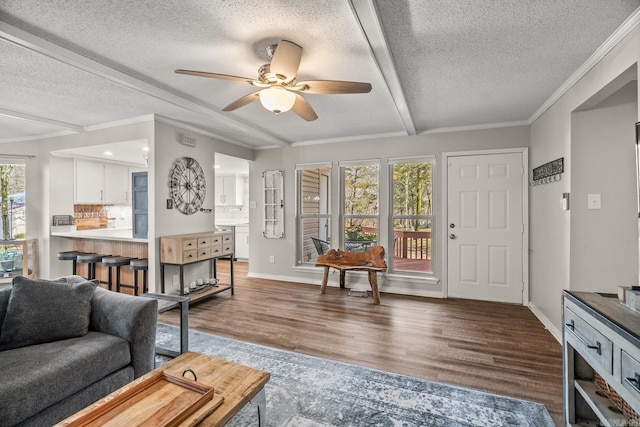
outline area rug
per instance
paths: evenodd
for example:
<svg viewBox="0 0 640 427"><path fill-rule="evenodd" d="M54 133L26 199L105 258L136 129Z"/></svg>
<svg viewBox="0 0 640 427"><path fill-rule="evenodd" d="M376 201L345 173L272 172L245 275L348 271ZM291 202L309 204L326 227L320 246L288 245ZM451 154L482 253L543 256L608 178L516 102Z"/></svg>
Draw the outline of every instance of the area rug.
<svg viewBox="0 0 640 427"><path fill-rule="evenodd" d="M267 399L266 425L276 427L382 426L432 426L461 427L478 426L487 427L512 426L553 427L554 423L543 404L443 384L412 377L248 343L215 335L189 330L189 350L217 357L269 372L271 376L265 388ZM179 349L179 335L177 327L159 323L157 333L157 345L166 348ZM257 409L249 404L231 420L228 426L257 426ZM158 356L155 362L159 365L167 360Z"/></svg>

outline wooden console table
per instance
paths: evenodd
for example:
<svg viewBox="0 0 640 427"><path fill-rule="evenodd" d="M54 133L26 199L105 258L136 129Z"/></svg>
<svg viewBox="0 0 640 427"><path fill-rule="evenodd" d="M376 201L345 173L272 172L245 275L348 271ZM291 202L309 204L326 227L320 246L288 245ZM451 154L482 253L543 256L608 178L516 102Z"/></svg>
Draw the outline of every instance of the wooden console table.
<svg viewBox="0 0 640 427"><path fill-rule="evenodd" d="M216 260L220 258L227 258L230 262L230 284L226 286L220 286L214 290L205 292L195 298L191 298L191 302L228 290L234 295L234 249L233 233L229 231L213 231L200 233L166 236L160 238L161 293L165 293L165 269L167 265L179 267L180 295L184 295L185 282L184 277L184 267L191 264L207 261L210 263L210 277L217 277L216 266Z"/></svg>
<svg viewBox="0 0 640 427"><path fill-rule="evenodd" d="M371 287L374 301L376 305L380 304L380 298L377 280L377 273L387 271L387 266L384 258L385 252L384 247L380 246L376 246L363 252L346 252L339 250L331 249L325 254L318 257L315 265L324 267L324 272L321 287L321 293L325 295L328 278L329 268L333 268L340 271L340 287L344 287L346 271L367 271L368 275L368 279Z"/></svg>
<svg viewBox="0 0 640 427"><path fill-rule="evenodd" d="M629 421L616 405L621 405L640 413L640 314L623 306L619 301L616 294L564 291L563 298L563 386L565 417L567 425L637 425L637 419ZM599 385L606 391L600 390Z"/></svg>

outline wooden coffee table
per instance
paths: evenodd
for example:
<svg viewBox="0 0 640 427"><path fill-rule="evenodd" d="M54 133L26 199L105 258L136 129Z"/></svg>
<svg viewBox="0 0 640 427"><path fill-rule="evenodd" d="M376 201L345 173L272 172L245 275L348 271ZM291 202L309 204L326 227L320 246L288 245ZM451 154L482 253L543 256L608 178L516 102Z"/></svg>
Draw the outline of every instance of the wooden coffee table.
<svg viewBox="0 0 640 427"><path fill-rule="evenodd" d="M158 376L159 371L181 377L186 369L192 370L197 375L197 382L213 387L215 392L214 398L194 412L178 425L183 426L223 426L248 403L256 405L258 410L258 426L265 426L266 398L264 387L270 377L269 373L206 355L191 352L187 352L168 362L164 365L127 385L61 422L56 426L72 426L89 425L80 421L90 419L92 414L97 414L105 411L105 407L112 405L112 401L118 398L150 376ZM126 402L122 407L129 411L137 404ZM186 377L193 379L191 374L187 372Z"/></svg>

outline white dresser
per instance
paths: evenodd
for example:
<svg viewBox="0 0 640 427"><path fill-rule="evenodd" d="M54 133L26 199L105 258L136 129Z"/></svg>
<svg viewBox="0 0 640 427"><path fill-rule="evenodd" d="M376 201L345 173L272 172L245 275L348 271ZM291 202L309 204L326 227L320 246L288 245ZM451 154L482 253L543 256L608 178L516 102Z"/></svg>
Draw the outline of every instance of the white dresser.
<svg viewBox="0 0 640 427"><path fill-rule="evenodd" d="M566 425L571 426L626 426L625 416L616 409L616 405L594 384L594 376L600 375L614 393L609 394L619 403L621 398L628 407L640 413L640 314L621 305L616 294L608 294L565 291L563 301L563 388Z"/></svg>

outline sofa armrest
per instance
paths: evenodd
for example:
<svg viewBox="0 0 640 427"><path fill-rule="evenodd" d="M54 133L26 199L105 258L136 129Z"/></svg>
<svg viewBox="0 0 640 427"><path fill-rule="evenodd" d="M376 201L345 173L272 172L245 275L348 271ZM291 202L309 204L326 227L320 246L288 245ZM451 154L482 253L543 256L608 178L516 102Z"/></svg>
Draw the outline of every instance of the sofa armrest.
<svg viewBox="0 0 640 427"><path fill-rule="evenodd" d="M155 361L155 348L157 317L157 301L153 299L116 293L97 287L92 302L91 320L89 329L117 336L127 340L130 344L132 363L134 370L134 377L137 378L153 369Z"/></svg>

